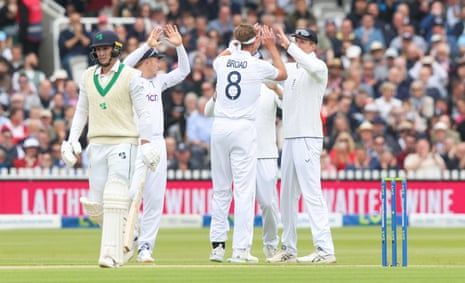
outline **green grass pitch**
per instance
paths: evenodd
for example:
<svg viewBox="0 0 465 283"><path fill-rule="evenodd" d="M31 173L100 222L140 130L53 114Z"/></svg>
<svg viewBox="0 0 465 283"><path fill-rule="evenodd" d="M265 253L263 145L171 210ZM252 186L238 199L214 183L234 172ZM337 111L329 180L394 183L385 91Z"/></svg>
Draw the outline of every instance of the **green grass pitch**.
<svg viewBox="0 0 465 283"><path fill-rule="evenodd" d="M409 228L408 251L409 266L407 268L381 267L380 227L346 227L332 229L338 263L332 265L270 264L265 263L262 251L261 236L261 228L256 228L252 253L260 258L260 263L254 265L219 263L208 262L210 247L208 237L208 229L164 229L160 230L154 254L156 264L143 264L133 261L119 269L102 269L97 267L100 238L100 229L28 230L0 231L0 283L21 282L47 283L52 282L97 282L101 283L132 282L140 283L147 282L212 282L216 283L229 282L290 282L342 282L347 283L420 282L424 283L435 282L465 282L465 229L441 229ZM307 254L313 250L308 229L299 229L299 255ZM231 256L231 242L228 241L226 257ZM400 264L400 232L398 232L398 251Z"/></svg>

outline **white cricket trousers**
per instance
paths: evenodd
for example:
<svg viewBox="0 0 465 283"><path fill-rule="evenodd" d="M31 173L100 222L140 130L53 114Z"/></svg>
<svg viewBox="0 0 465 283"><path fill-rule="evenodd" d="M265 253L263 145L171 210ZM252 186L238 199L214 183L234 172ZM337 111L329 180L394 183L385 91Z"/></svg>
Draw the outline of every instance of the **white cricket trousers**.
<svg viewBox="0 0 465 283"><path fill-rule="evenodd" d="M282 155L281 172L281 188L280 197L281 217L283 225L282 242L288 252L297 256L297 237L296 228L298 212L298 203L301 193L304 201L304 209L308 214L310 221L310 225L314 247L319 248L330 254L334 254L334 247L330 229L328 211L326 202L323 196L321 186L320 157L322 150L323 142L323 138L294 138L290 139L284 139Z"/></svg>
<svg viewBox="0 0 465 283"><path fill-rule="evenodd" d="M87 154L89 162L88 168L89 176L89 191L88 200L102 204L103 202L103 193L107 180L114 178L116 178L127 182L129 191L129 186L134 170L134 163L138 146L133 144L94 144L90 143L87 148Z"/></svg>
<svg viewBox="0 0 465 283"><path fill-rule="evenodd" d="M160 157L160 161L155 171L147 170L143 193L143 209L139 226L140 230L138 237L139 248L148 243L151 251L154 248L157 235L159 230L161 218L162 217L167 180L167 165L166 144L163 136L157 136L150 139L151 144L153 145ZM143 162L143 157L140 149L138 151L135 166L136 167L131 185L130 194L132 200L145 173L147 167Z"/></svg>
<svg viewBox="0 0 465 283"><path fill-rule="evenodd" d="M211 170L213 186L213 190L211 204L211 209L212 219L210 229L210 242L226 242L229 229L228 217L233 193L234 195L234 228L232 246L233 249L242 249L251 247L253 239L255 196L257 150L256 127L254 121L242 119L235 120L219 118L215 118L212 128L211 145ZM232 190L232 183L235 188Z"/></svg>
<svg viewBox="0 0 465 283"><path fill-rule="evenodd" d="M276 249L279 243L278 228L280 218L279 213L277 187L278 171L277 158L258 158L257 163L256 198L259 204L261 210L263 231L262 236L264 246L272 246Z"/></svg>

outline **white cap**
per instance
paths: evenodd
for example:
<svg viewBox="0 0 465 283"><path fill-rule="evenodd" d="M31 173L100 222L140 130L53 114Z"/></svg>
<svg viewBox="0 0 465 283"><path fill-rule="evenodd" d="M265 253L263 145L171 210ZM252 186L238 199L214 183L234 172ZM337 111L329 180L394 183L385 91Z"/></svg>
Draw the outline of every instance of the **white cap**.
<svg viewBox="0 0 465 283"><path fill-rule="evenodd" d="M397 58L399 56L398 51L394 48L388 48L385 53L385 57L390 57Z"/></svg>
<svg viewBox="0 0 465 283"><path fill-rule="evenodd" d="M362 51L360 47L356 45L352 45L348 47L346 51L346 56L351 59L359 57L361 55Z"/></svg>
<svg viewBox="0 0 465 283"><path fill-rule="evenodd" d="M370 103L365 105L364 110L366 112L377 112L379 111L378 106L374 103Z"/></svg>
<svg viewBox="0 0 465 283"><path fill-rule="evenodd" d="M447 124L441 121L437 122L433 127L433 130L448 130L448 126L446 125Z"/></svg>
<svg viewBox="0 0 465 283"><path fill-rule="evenodd" d="M36 138L30 137L28 138L24 141L23 147L26 148L39 147L39 142Z"/></svg>

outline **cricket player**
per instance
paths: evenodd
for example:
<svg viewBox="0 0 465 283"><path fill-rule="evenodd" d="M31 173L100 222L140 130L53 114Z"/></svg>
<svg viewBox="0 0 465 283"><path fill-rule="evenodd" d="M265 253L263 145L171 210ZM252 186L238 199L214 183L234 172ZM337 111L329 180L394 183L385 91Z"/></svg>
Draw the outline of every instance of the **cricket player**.
<svg viewBox="0 0 465 283"><path fill-rule="evenodd" d="M228 216L233 193L235 202L234 211L233 253L227 262L255 263L259 260L250 254L253 236L257 149L257 141L255 121L256 112L261 85L264 80L283 80L287 78L286 72L275 42L275 37L271 29L267 26L262 27L245 24L241 24L234 29L235 44L233 44L234 52L228 49L219 54L212 64L217 76L216 91L217 95L214 112L214 121L212 126L211 147L211 168L213 187L211 206L212 219L210 229L210 239L212 246L210 260L220 262L224 260L225 244L229 227ZM273 64L257 58L253 56L258 50L260 43L269 51Z"/></svg>
<svg viewBox="0 0 465 283"><path fill-rule="evenodd" d="M255 123L257 128L257 139L258 143L257 150L256 197L262 213L262 221L263 231L262 235L263 243L263 250L266 258L270 258L276 253L279 242L278 229L280 218L279 212L277 190L278 168L278 153L276 131L276 115L277 107L281 107L282 90L280 86L276 84L262 84L260 91L260 95L258 104L257 115ZM214 95L208 102L205 108L205 115L211 118L214 114L214 103L217 95Z"/></svg>
<svg viewBox="0 0 465 283"><path fill-rule="evenodd" d="M328 70L326 64L321 60L317 58L315 52L318 41L316 32L309 29L298 29L292 35L295 39L295 43L291 43L282 30L278 29L277 35L281 42L281 46L294 58L295 62L286 63L286 69L289 75L284 84L283 105L283 134L284 138L281 167L281 193L280 197L281 217L283 225L282 242L282 248L272 257L266 260L271 263L290 262L319 263L332 263L336 262L334 247L328 217L328 210L321 188L320 156L323 148L323 133L320 112L328 78ZM297 258L297 235L296 230L298 201L302 193L305 209L308 213L315 251L307 256Z"/></svg>
<svg viewBox="0 0 465 283"><path fill-rule="evenodd" d="M151 117L146 105L146 83L141 77L140 72L121 63L118 58L123 47L116 34L111 31L103 31L95 34L92 39L91 48L91 56L97 64L85 70L80 83L80 93L68 140L62 143L62 156L67 165L73 167L77 160L75 154L81 153L81 146L78 140L85 125L88 120L88 134L89 144L87 150L89 162L89 182L90 190L87 198L81 198L81 202L90 218L102 226L101 247L98 263L100 267L119 267L124 264L123 241L123 231L129 205L129 187L134 169L134 163L140 138L142 153L145 165L152 170L156 168L160 158L149 141L152 135ZM138 130L134 121L134 110L141 122Z"/></svg>
<svg viewBox="0 0 465 283"><path fill-rule="evenodd" d="M137 262L154 262L152 254L160 224L164 202L164 196L166 188L167 178L167 166L166 145L163 134L164 126L163 106L162 101L163 91L183 81L190 72L190 67L188 57L185 49L182 43L182 37L175 25L166 25L163 29L159 28L153 30L145 43L129 55L124 61L125 65L134 66L142 72L142 77L149 82L145 97L145 102L148 106L151 117L153 134L150 138L150 142L155 145L160 158L160 164L154 172L148 171L145 176L146 171L143 160L142 152L138 151L134 176L131 187L131 197L134 196L141 179L145 177L145 181L143 193L143 212L140 227L140 233L138 237L138 251ZM165 74L158 74L159 68L159 60L162 56L157 52L156 47L161 43L159 40L164 31L166 36L165 40L169 43L175 46L179 65L175 70Z"/></svg>

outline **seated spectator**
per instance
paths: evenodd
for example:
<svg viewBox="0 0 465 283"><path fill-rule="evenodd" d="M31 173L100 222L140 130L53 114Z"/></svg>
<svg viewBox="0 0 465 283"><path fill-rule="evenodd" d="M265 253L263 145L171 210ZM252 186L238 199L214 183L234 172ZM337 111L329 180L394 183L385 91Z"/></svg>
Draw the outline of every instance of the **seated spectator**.
<svg viewBox="0 0 465 283"><path fill-rule="evenodd" d="M38 160L39 152L39 143L37 139L33 137L30 137L25 140L23 144L24 156L23 158L18 158L14 160L14 167L17 168L34 168L39 167L39 158Z"/></svg>
<svg viewBox="0 0 465 283"><path fill-rule="evenodd" d="M379 163L379 167L374 169L383 170L396 170L396 172L399 168L399 166L397 164L397 160L393 153L390 149L384 149L381 154L380 157Z"/></svg>
<svg viewBox="0 0 465 283"><path fill-rule="evenodd" d="M38 155L38 159L39 163L38 167L42 169L46 172L50 172L50 171L54 166L52 157L50 153L51 152L43 152Z"/></svg>
<svg viewBox="0 0 465 283"><path fill-rule="evenodd" d="M322 174L327 174L329 175L337 172L337 171L336 167L332 164L328 153L326 149L323 149L323 150L320 157L320 165Z"/></svg>
<svg viewBox="0 0 465 283"><path fill-rule="evenodd" d="M0 149L1 149L5 152L6 156L6 160L5 161L8 167L14 167L14 160L23 156L24 154L23 150L22 149L19 145L15 145L13 142L13 135L10 129L8 128L3 128L1 131L2 139L1 137Z"/></svg>
<svg viewBox="0 0 465 283"><path fill-rule="evenodd" d="M176 157L176 147L177 147L175 138L169 136L165 138L166 149L167 155L167 169L176 169L177 164Z"/></svg>
<svg viewBox="0 0 465 283"><path fill-rule="evenodd" d="M15 91L20 89L19 84L19 76L24 73L28 78L31 83L31 87L33 91L37 92L40 82L46 79L45 73L39 69L39 59L36 54L31 52L25 56L24 60L24 64L23 68L13 73L12 82L12 87Z"/></svg>
<svg viewBox="0 0 465 283"><path fill-rule="evenodd" d="M25 118L24 109L20 108L13 107L9 112L9 121L2 126L2 130L7 129L11 131L13 139L13 144L17 144L24 140L29 134L28 131L27 126L25 123Z"/></svg>
<svg viewBox="0 0 465 283"><path fill-rule="evenodd" d="M440 176L441 172L446 169L445 163L441 156L437 153L431 151L431 145L427 139L421 139L417 141L415 153L411 153L406 156L404 163L404 168L409 171L413 171L420 177L436 177Z"/></svg>
<svg viewBox="0 0 465 283"><path fill-rule="evenodd" d="M52 158L53 167L60 168L66 168L66 165L63 160L61 154L61 144L57 142L55 142L51 144L50 149L51 158Z"/></svg>
<svg viewBox="0 0 465 283"><path fill-rule="evenodd" d="M390 114L391 110L396 107L401 107L402 104L400 100L394 97L395 90L396 88L395 84L394 84L390 82L385 82L381 85L380 89L381 93L381 97L375 99L375 103L377 106L380 112L380 116L384 119L386 120Z"/></svg>
<svg viewBox="0 0 465 283"><path fill-rule="evenodd" d="M206 158L209 153L211 130L213 121L213 117L206 117L204 114L205 106L208 100L206 97L201 97L198 99L197 110L189 116L186 122L186 140L190 147L192 155L192 163L198 168L206 168L208 164L206 162Z"/></svg>
<svg viewBox="0 0 465 283"><path fill-rule="evenodd" d="M348 164L353 164L355 160L356 155L355 150L355 146L354 141L352 137L349 132L343 131L337 136L336 141L329 153L331 162L336 168L338 170L344 170Z"/></svg>
<svg viewBox="0 0 465 283"><path fill-rule="evenodd" d="M7 168L11 167L8 165L7 156L5 151L0 145L0 169Z"/></svg>
<svg viewBox="0 0 465 283"><path fill-rule="evenodd" d="M347 170L370 170L375 169L380 166L379 165L378 161L370 156L370 155L364 146L360 144L358 144L355 148L355 157L353 163L349 163L345 168Z"/></svg>
<svg viewBox="0 0 465 283"><path fill-rule="evenodd" d="M453 149L448 152L446 158L444 158L448 170L464 170L465 168L465 142L460 142L462 143L457 144Z"/></svg>
<svg viewBox="0 0 465 283"><path fill-rule="evenodd" d="M192 162L191 157L191 152L188 146L184 143L179 143L176 150L175 154L176 158L173 167L173 169L185 171L185 170L194 169L202 169L202 168Z"/></svg>

